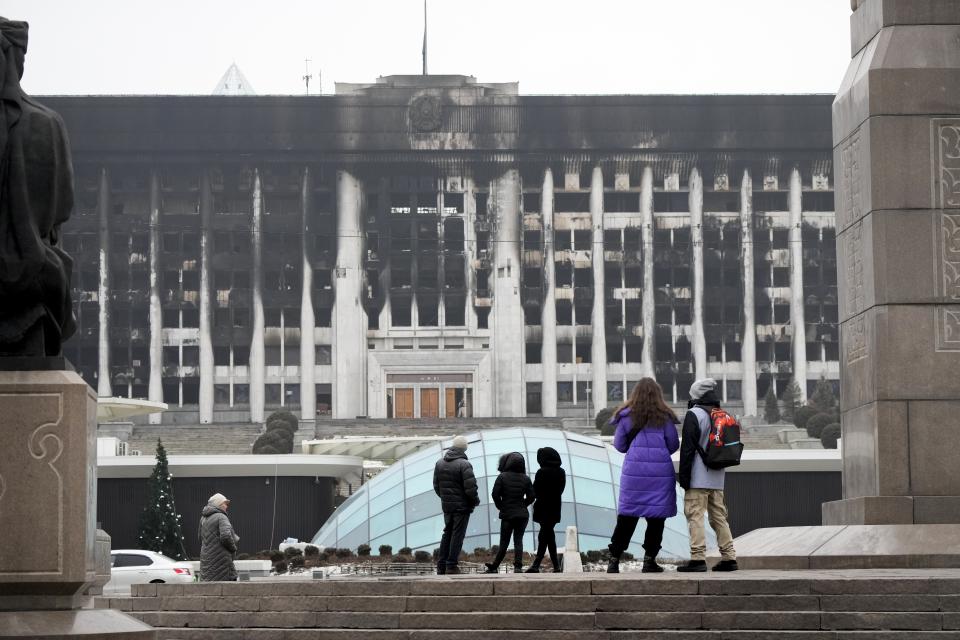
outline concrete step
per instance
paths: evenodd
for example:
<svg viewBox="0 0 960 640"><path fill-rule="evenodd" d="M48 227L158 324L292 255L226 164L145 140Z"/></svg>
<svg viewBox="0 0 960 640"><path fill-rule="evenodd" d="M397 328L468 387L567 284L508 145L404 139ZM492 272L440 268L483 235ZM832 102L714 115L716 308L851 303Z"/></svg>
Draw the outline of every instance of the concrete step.
<svg viewBox="0 0 960 640"><path fill-rule="evenodd" d="M960 633L952 631L931 632L899 631L869 631L863 632L744 630L729 631L709 630L659 630L637 631L581 630L551 631L546 639L542 630L476 630L332 629L183 629L159 628L157 640L767 640L949 640L956 640Z"/></svg>

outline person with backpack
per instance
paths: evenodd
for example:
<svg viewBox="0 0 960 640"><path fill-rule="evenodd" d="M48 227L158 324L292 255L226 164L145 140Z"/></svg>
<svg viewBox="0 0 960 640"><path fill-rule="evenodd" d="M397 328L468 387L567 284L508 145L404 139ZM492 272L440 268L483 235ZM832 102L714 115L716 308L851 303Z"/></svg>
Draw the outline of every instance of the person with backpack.
<svg viewBox="0 0 960 640"><path fill-rule="evenodd" d="M500 545L495 560L491 563L486 563L486 573L497 573L500 564L504 558L512 535L514 542L514 566L517 573L522 571L523 537L529 518L528 508L535 500L534 487L526 472L524 456L517 451L501 456L498 467L500 473L495 482L491 494L494 505L498 508L501 521Z"/></svg>
<svg viewBox="0 0 960 640"><path fill-rule="evenodd" d="M555 528L561 518L561 501L566 482L566 474L561 465L562 461L559 452L551 447L544 447L537 450L537 460L540 467L535 476L533 487L536 499L533 505L533 521L540 524L537 553L531 566L527 569L527 573L538 573L545 554L548 549L554 573L561 572L557 551Z"/></svg>
<svg viewBox="0 0 960 640"><path fill-rule="evenodd" d="M434 491L441 501L444 523L437 561L437 575L452 575L460 573L458 561L471 514L480 503L477 483L472 466L467 457L468 442L466 437L460 435L453 438L452 445L435 465L433 480Z"/></svg>
<svg viewBox="0 0 960 640"><path fill-rule="evenodd" d="M707 572L704 513L716 535L722 560L713 567L713 571L736 571L738 566L724 498L725 467L738 464L743 445L739 441L739 426L730 414L721 409L714 379L706 378L694 382L690 390L690 400L683 424L679 466L679 484L685 490L684 513L688 523L692 560L686 565L678 567L679 572Z"/></svg>
<svg viewBox="0 0 960 640"><path fill-rule="evenodd" d="M607 573L619 573L620 558L632 539L640 518L646 519L642 573L658 573L664 570L655 560L661 548L665 520L677 514L676 481L671 455L680 447L677 426L678 418L665 402L659 383L650 378L643 378L635 385L627 402L614 413L610 423L616 425L613 447L626 455L622 466L617 519L609 547L610 557Z"/></svg>

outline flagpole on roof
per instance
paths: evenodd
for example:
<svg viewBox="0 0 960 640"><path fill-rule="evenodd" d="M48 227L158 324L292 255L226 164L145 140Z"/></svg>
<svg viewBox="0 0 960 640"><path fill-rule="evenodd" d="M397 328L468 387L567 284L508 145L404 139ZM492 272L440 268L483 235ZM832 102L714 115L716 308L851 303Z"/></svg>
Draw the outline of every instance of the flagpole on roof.
<svg viewBox="0 0 960 640"><path fill-rule="evenodd" d="M427 0L424 0L424 29L423 34L422 57L422 75L428 75L427 66Z"/></svg>

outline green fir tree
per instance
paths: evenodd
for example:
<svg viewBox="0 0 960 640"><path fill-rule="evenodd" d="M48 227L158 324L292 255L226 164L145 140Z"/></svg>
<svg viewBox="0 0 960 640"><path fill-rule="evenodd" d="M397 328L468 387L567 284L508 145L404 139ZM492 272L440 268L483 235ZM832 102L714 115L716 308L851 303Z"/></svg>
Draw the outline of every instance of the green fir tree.
<svg viewBox="0 0 960 640"><path fill-rule="evenodd" d="M778 400L774 391L774 382L772 381L765 398L764 419L769 424L774 424L779 422L781 418Z"/></svg>
<svg viewBox="0 0 960 640"><path fill-rule="evenodd" d="M148 499L140 517L139 539L140 548L157 552L177 560L185 560L186 556L180 522L181 516L177 513L173 496L172 477L169 472L166 452L160 440L158 440L156 455L156 464L148 482Z"/></svg>
<svg viewBox="0 0 960 640"><path fill-rule="evenodd" d="M791 380L784 392L784 396L782 400L782 417L788 421L793 421L795 416L796 411L801 405L801 389L798 383L795 379Z"/></svg>

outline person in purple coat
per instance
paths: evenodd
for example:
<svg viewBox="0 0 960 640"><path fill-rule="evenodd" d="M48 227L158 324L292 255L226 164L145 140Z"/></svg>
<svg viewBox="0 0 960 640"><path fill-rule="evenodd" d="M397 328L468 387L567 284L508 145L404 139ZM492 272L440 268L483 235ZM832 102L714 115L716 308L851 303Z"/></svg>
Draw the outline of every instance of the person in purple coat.
<svg viewBox="0 0 960 640"><path fill-rule="evenodd" d="M671 455L680 448L676 416L664 400L660 386L652 378L642 378L634 388L628 401L614 413L610 423L616 425L614 447L625 455L621 476L617 523L611 538L608 573L619 573L620 557L629 544L641 517L646 519L646 528L643 546L645 553L642 569L643 573L657 573L664 570L655 560L661 548L665 519L677 515L676 482Z"/></svg>

